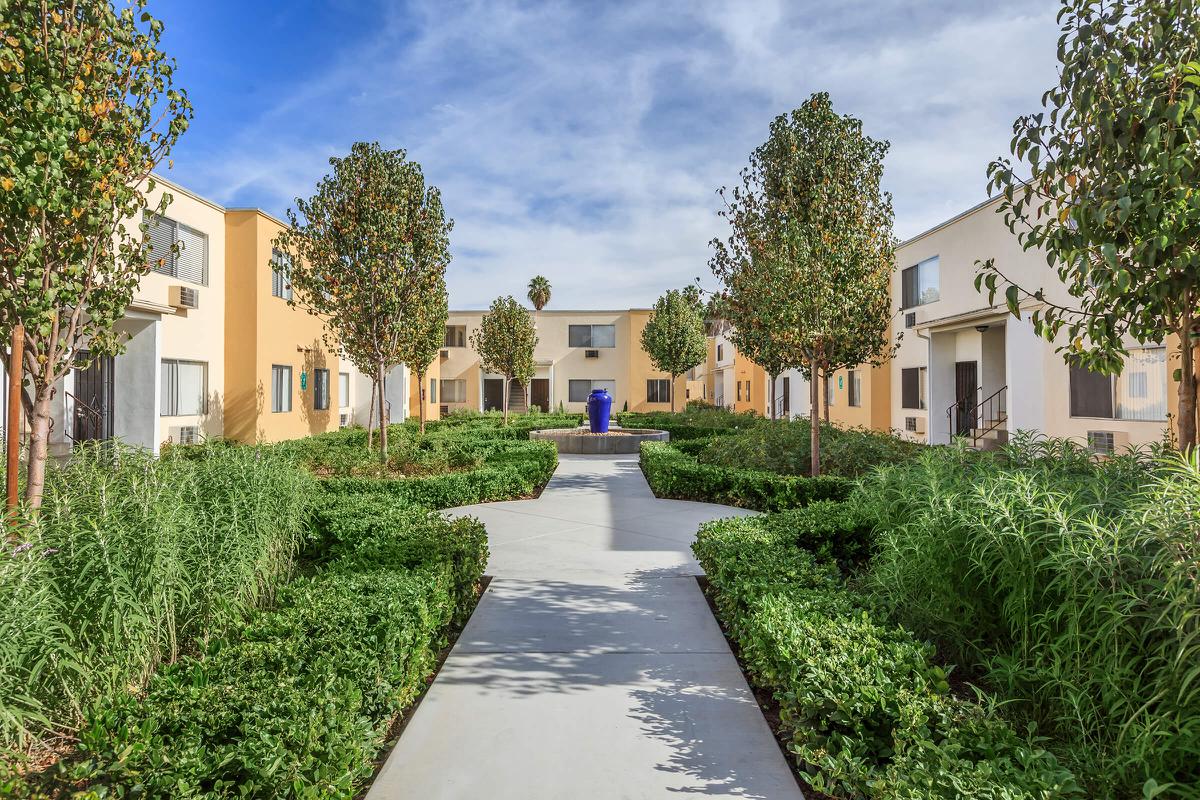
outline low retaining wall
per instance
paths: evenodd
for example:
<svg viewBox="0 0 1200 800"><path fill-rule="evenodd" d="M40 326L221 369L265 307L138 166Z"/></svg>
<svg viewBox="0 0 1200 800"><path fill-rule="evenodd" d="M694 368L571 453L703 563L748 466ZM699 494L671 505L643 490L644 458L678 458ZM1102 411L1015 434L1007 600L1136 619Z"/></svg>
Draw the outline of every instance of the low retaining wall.
<svg viewBox="0 0 1200 800"><path fill-rule="evenodd" d="M550 441L554 442L560 454L595 454L600 455L635 454L639 452L641 443L648 441L669 441L669 433L665 431L641 429L624 429L613 425L608 434L593 434L585 427L573 429L550 429L531 431L530 438Z"/></svg>

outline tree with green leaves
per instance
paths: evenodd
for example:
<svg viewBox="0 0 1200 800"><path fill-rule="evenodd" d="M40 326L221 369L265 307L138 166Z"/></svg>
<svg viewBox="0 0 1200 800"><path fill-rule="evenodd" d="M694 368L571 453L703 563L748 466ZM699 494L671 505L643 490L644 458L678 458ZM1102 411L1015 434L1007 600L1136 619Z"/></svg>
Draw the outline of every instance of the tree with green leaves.
<svg viewBox="0 0 1200 800"><path fill-rule="evenodd" d="M507 426L510 388L514 379L525 387L535 374L534 353L538 338L531 314L512 297L497 297L470 337L471 346L479 356L483 370L504 376L504 385L502 394L503 424Z"/></svg>
<svg viewBox="0 0 1200 800"><path fill-rule="evenodd" d="M810 382L811 474L820 475L819 377L843 366L881 362L895 351L887 333L892 317L890 291L894 255L893 218L890 195L881 190L883 159L889 144L864 135L861 120L835 114L828 93L817 93L797 109L772 121L769 139L753 152L739 187L720 190L727 207L720 214L731 224L728 240L713 240L712 272L723 282L722 309L735 334L744 327L739 349L756 350L765 370L798 366Z"/></svg>
<svg viewBox="0 0 1200 800"><path fill-rule="evenodd" d="M427 391L425 380L429 368L445 343L446 324L448 319L448 293L444 276L450 260L449 235L454 223L446 218L440 194L436 187L430 187L425 194L425 201L419 213L413 241L414 276L407 286L402 304L407 314L399 348L399 358L416 377L418 385L419 431L425 433Z"/></svg>
<svg viewBox="0 0 1200 800"><path fill-rule="evenodd" d="M173 85L176 63L160 48L163 24L145 12L146 0L137 0L118 11L106 0L82 3L59 0L7 0L0 15L0 263L0 327L7 342L17 325L24 326L23 400L30 425L25 501L34 510L41 506L55 385L73 369L122 351L125 342L113 328L126 312L140 281L151 268L143 241L150 193L156 189L152 174L187 128L193 111L185 92ZM172 199L166 193L150 213L163 213Z"/></svg>
<svg viewBox="0 0 1200 800"><path fill-rule="evenodd" d="M444 218L438 189L426 185L421 168L401 150L385 150L377 143L354 143L348 156L329 159L333 172L320 180L311 199L296 198L298 212L288 209L289 228L281 232L273 244L283 255L294 292L290 303L324 319L327 344L345 355L360 371L371 377L377 394L381 457L386 462L388 446L385 383L387 373L403 361L406 338L414 324L423 331L438 309L422 307L436 294L428 289L434 273L445 266L445 242L451 223Z"/></svg>
<svg viewBox="0 0 1200 800"><path fill-rule="evenodd" d="M1179 338L1178 439L1184 450L1197 444L1197 342L1200 338L1200 95L1200 7L1195 0L1131 0L1127 2L1064 0L1059 16L1059 85L1043 95L1044 112L1021 117L1015 123L1011 151L1029 177L1023 180L1010 158L1000 158L989 166L989 187L1004 193L999 210L1025 249L1042 249L1071 300L1057 301L1050 290L1017 285L992 261L981 262L975 286L993 298L1002 288L1012 315L1031 308L1034 330L1057 346L1065 358L1110 375L1122 371L1127 341L1161 344L1173 333Z"/></svg>
<svg viewBox="0 0 1200 800"><path fill-rule="evenodd" d="M675 383L678 377L704 361L707 355L707 345L704 330L704 322L696 298L685 291L669 290L655 302L654 309L641 333L641 344L656 369L671 374L671 411L676 411Z"/></svg>
<svg viewBox="0 0 1200 800"><path fill-rule="evenodd" d="M551 298L551 286L547 278L541 275L538 275L530 280L528 287L528 298L534 307L535 311L540 312L549 302Z"/></svg>

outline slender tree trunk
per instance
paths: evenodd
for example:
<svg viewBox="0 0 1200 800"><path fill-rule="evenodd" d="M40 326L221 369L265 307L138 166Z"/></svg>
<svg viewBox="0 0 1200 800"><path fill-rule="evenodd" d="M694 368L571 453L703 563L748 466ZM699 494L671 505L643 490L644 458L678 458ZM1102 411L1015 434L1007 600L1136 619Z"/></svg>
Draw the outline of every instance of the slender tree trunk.
<svg viewBox="0 0 1200 800"><path fill-rule="evenodd" d="M1185 312L1180 330L1181 378L1178 389L1178 430L1180 451L1188 453L1197 445L1197 385L1195 357L1195 350L1189 338L1194 317L1190 310Z"/></svg>
<svg viewBox="0 0 1200 800"><path fill-rule="evenodd" d="M502 395L502 425L507 427L508 421L508 412L511 377L505 375Z"/></svg>
<svg viewBox="0 0 1200 800"><path fill-rule="evenodd" d="M377 397L377 386L376 379L373 378L371 392L371 397L368 416L368 450L373 449L374 443L375 409L375 405Z"/></svg>
<svg viewBox="0 0 1200 800"><path fill-rule="evenodd" d="M425 373L418 374L419 388L419 431L422 436L425 432L426 414Z"/></svg>
<svg viewBox="0 0 1200 800"><path fill-rule="evenodd" d="M380 372L380 378L378 381L379 405L380 442L381 454L381 461L386 463L388 456L388 446L387 415L385 399L385 377L382 364L379 366Z"/></svg>
<svg viewBox="0 0 1200 800"><path fill-rule="evenodd" d="M51 385L36 386L33 413L30 421L31 427L27 465L27 480L25 498L28 507L36 512L41 506L44 492L46 461L48 456L48 444L50 425L51 405L55 388Z"/></svg>
<svg viewBox="0 0 1200 800"><path fill-rule="evenodd" d="M820 475L820 443L819 412L820 404L818 386L818 373L815 358L810 363L810 475L815 477Z"/></svg>
<svg viewBox="0 0 1200 800"><path fill-rule="evenodd" d="M828 423L830 420L829 402L830 392L829 394L830 378L828 372L825 372L822 377L823 387L823 397L822 401L823 405L823 416L824 422Z"/></svg>

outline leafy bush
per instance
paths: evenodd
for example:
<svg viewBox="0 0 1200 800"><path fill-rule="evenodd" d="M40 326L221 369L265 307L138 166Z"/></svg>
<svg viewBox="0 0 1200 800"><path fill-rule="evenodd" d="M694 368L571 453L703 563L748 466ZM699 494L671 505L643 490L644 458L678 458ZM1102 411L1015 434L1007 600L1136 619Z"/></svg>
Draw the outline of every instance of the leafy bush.
<svg viewBox="0 0 1200 800"><path fill-rule="evenodd" d="M1149 461L1133 455L1101 460L1062 440L1025 440L998 454L967 455L951 449L930 450L913 462L886 468L868 478L854 499L877 523L877 549L867 585L876 599L917 632L935 638L953 659L969 664L1020 711L1064 743L1063 754L1097 797L1126 797L1161 790L1164 797L1196 797L1200 781L1200 591L1196 573L1200 558L1200 456Z"/></svg>
<svg viewBox="0 0 1200 800"><path fill-rule="evenodd" d="M716 438L698 455L701 463L766 471L789 475L810 475L811 429L809 420L798 419L754 426L730 436ZM921 444L902 439L892 434L861 428L844 428L826 423L821 423L821 453L822 471L827 474L854 477L862 475L879 465L904 462L927 448Z"/></svg>
<svg viewBox="0 0 1200 800"><path fill-rule="evenodd" d="M713 407L703 407L690 404L684 411L675 413L667 412L621 412L615 416L622 427L664 430L669 432L672 441L677 442L695 439L708 439L715 436L723 436L750 429L762 424L763 419L749 412L739 414L726 410Z"/></svg>
<svg viewBox="0 0 1200 800"><path fill-rule="evenodd" d="M376 497L331 498L321 513L323 532L314 551L323 569L280 590L276 607L260 613L224 640L213 641L202 658L187 657L155 675L142 699L121 695L93 714L79 744L84 758L63 764L46 776L46 782L57 787L86 783L91 797L222 797L226 795L315 798L353 795L358 784L372 772L372 761L396 715L422 691L452 623L467 618L488 556L483 525L469 518L450 521L420 509L389 509Z"/></svg>
<svg viewBox="0 0 1200 800"><path fill-rule="evenodd" d="M141 686L158 666L213 637L271 599L276 587L290 574L295 553L310 522L310 503L315 494L312 478L268 449L214 444L166 450L161 457L109 445L79 451L66 465L50 464L44 506L36 522L26 521L20 545L8 544L0 556L0 740L6 748L28 748L73 729L96 700Z"/></svg>
<svg viewBox="0 0 1200 800"><path fill-rule="evenodd" d="M717 503L768 511L798 507L817 500L843 500L850 493L851 483L846 479L834 476L806 477L777 475L773 473L700 464L694 458L665 443L649 442L641 444L640 463L649 485L656 496Z"/></svg>
<svg viewBox="0 0 1200 800"><path fill-rule="evenodd" d="M846 509L831 504L809 507L805 516L790 515L802 523L803 532L789 530L788 519L770 516L721 520L702 526L693 550L706 572L719 615L739 647L742 659L757 684L772 691L781 708L781 720L790 738L790 746L818 790L866 797L945 798L1059 798L1080 794L1071 775L1033 741L1019 735L987 707L950 696L946 673L931 662L932 649L899 627L876 621L869 602L844 588L837 567L795 544L800 538L827 547L846 526ZM828 527L819 523L824 515L831 515Z"/></svg>

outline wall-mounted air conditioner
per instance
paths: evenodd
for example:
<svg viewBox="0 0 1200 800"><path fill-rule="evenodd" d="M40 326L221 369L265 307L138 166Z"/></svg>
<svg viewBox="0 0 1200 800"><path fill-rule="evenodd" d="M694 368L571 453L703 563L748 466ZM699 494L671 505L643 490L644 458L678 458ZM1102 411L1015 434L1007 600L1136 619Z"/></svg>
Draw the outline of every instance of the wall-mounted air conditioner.
<svg viewBox="0 0 1200 800"><path fill-rule="evenodd" d="M440 352L440 358L444 360L449 358L450 353L448 349L442 349Z"/></svg>
<svg viewBox="0 0 1200 800"><path fill-rule="evenodd" d="M172 426L168 428L168 439L172 444L181 445L186 445L197 444L200 438L198 426Z"/></svg>
<svg viewBox="0 0 1200 800"><path fill-rule="evenodd" d="M590 359L599 357L599 349L589 349L585 351L585 357Z"/></svg>
<svg viewBox="0 0 1200 800"><path fill-rule="evenodd" d="M339 427L344 428L350 424L350 419L351 415L349 411L345 412L339 412Z"/></svg>
<svg viewBox="0 0 1200 800"><path fill-rule="evenodd" d="M173 285L169 287L169 305L179 309L198 309L198 288L179 285Z"/></svg>
<svg viewBox="0 0 1200 800"><path fill-rule="evenodd" d="M905 418L905 430L910 433L921 434L925 434L925 417L921 416L909 416Z"/></svg>
<svg viewBox="0 0 1200 800"><path fill-rule="evenodd" d="M1118 431L1111 431L1095 430L1087 432L1088 448L1095 453L1107 455L1112 455L1126 448L1129 443L1129 437L1127 433Z"/></svg>
<svg viewBox="0 0 1200 800"><path fill-rule="evenodd" d="M447 417L449 415L450 411L449 405L444 404L439 406L439 416L443 418Z"/></svg>
<svg viewBox="0 0 1200 800"><path fill-rule="evenodd" d="M909 312L905 314L905 328L910 329L916 326L916 312Z"/></svg>

